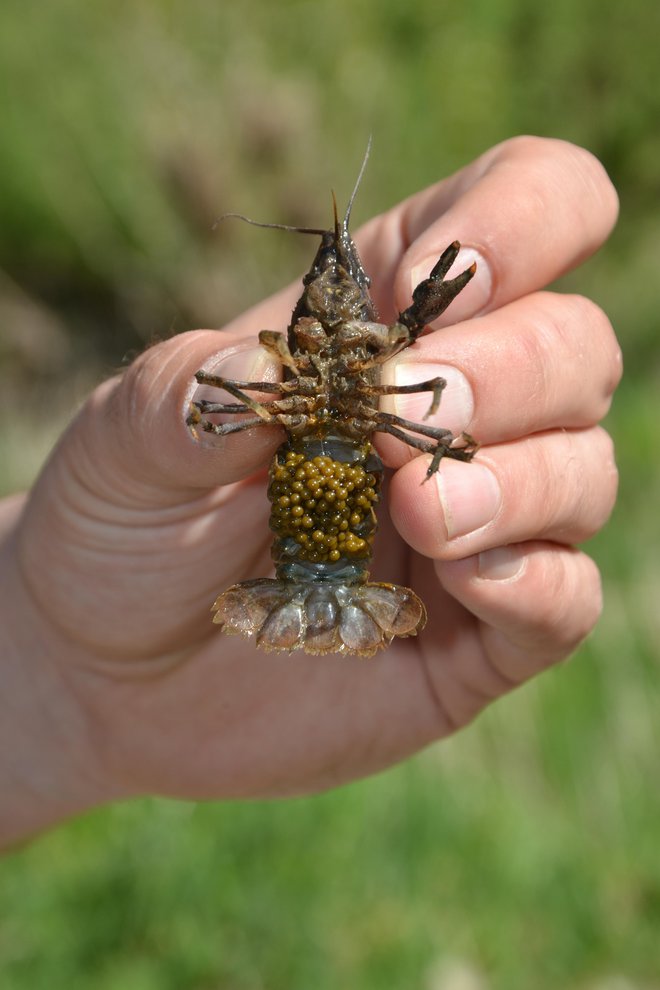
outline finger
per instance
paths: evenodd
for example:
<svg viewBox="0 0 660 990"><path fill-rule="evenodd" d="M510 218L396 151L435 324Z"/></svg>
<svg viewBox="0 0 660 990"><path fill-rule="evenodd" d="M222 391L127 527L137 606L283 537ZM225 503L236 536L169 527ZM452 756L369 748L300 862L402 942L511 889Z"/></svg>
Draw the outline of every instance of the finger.
<svg viewBox="0 0 660 990"><path fill-rule="evenodd" d="M263 348L235 337L208 331L185 333L149 349L120 376L97 389L75 421L63 449L76 466L76 471L97 491L120 492L125 501L145 501L155 508L199 496L202 490L241 481L267 465L282 436L281 428L268 425L220 438L200 431L196 440L186 422L192 398L201 391L193 376L200 369L242 380L276 381L278 371ZM219 401L237 401L222 392L218 392Z"/></svg>
<svg viewBox="0 0 660 990"><path fill-rule="evenodd" d="M591 559L579 551L546 543L531 543L499 548L461 561L436 563L436 572L443 588L477 618L478 628L475 648L458 651L442 663L432 653L427 656L427 666L435 693L457 726L469 722L487 703L569 655L594 627L602 609L602 594L598 569Z"/></svg>
<svg viewBox="0 0 660 990"><path fill-rule="evenodd" d="M448 383L437 411L426 418L430 405L429 392L389 397L383 407L406 419L451 430L457 436L467 431L484 444L504 441L548 429L588 427L598 422L607 412L622 371L621 352L609 320L600 308L582 296L566 296L545 292L525 297L479 319L427 334L400 357L386 365L382 380L388 384L408 385L442 376ZM390 439L382 445L389 464L401 464L411 456L403 445Z"/></svg>
<svg viewBox="0 0 660 990"><path fill-rule="evenodd" d="M616 221L618 205L617 195L602 165L589 152L566 142L547 138L521 137L504 142L455 175L418 194L369 223L359 234L358 242L368 270L377 281L375 288L382 311L389 317L409 305L412 289L425 278L446 246L458 238L463 247L451 272L459 272L477 260L477 274L436 325L447 325L493 309L544 286L583 261L603 243ZM394 297L388 288L394 280Z"/></svg>
<svg viewBox="0 0 660 990"><path fill-rule="evenodd" d="M426 456L415 459L396 472L390 484L390 512L395 525L406 542L425 556L437 559L456 559L506 544L534 539L552 540L567 544L587 539L600 529L611 513L616 495L617 479L612 442L605 431L597 427L588 430L542 434L522 440L485 448L470 465L444 459L439 472L423 484L429 461Z"/></svg>

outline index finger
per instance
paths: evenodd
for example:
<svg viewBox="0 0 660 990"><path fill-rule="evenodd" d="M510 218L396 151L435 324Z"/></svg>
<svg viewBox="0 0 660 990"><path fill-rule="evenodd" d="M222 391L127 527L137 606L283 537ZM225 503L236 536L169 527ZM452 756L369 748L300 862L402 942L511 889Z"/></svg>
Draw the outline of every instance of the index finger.
<svg viewBox="0 0 660 990"><path fill-rule="evenodd" d="M560 140L520 136L500 144L451 177L407 199L398 206L368 223L357 235L366 270L374 277L376 298L384 317L389 318L409 305L412 289L427 276L443 250L456 239L463 245L452 272L461 271L477 260L477 274L436 325L452 324L492 310L543 287L582 262L602 245L616 222L619 204L616 192L601 163L586 150Z"/></svg>

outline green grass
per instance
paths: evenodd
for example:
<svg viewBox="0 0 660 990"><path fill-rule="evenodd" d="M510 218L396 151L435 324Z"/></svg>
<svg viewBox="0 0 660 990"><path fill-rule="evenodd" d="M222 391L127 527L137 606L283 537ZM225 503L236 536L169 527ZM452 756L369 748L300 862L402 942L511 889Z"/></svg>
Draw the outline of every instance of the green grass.
<svg viewBox="0 0 660 990"><path fill-rule="evenodd" d="M606 609L601 625L575 659L500 703L456 738L377 778L316 798L288 802L195 806L152 800L103 809L60 828L4 861L0 869L0 986L9 990L314 990L473 989L447 974L464 967L480 990L656 990L660 986L659 719L658 390L660 383L657 286L660 261L660 86L656 67L660 6L588 0L537 5L525 0L479 0L468 7L420 0L412 7L392 0L231 4L57 0L34 7L6 0L0 13L0 274L1 490L27 485L67 417L90 385L152 339L195 325L217 326L304 267L309 244L229 225L210 235L213 218L228 208L287 222L324 223L332 187L344 198L351 187L369 132L374 134L374 152L355 212L358 221L464 163L498 140L524 132L556 135L586 145L603 159L622 195L622 221L608 248L563 284L595 298L610 314L624 346L627 375L609 420L622 472L621 498L613 522L591 545L605 577Z"/></svg>

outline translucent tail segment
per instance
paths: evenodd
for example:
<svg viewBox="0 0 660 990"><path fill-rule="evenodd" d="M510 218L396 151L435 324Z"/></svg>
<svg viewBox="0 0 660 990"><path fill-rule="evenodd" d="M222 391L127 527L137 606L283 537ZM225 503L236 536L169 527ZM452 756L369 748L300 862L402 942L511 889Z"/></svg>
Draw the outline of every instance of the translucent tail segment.
<svg viewBox="0 0 660 990"><path fill-rule="evenodd" d="M420 599L410 590L396 585L384 583L343 584L330 582L315 585L276 579L255 579L234 585L220 595L213 606L214 620L227 634L255 636L257 646L267 651L292 652L300 650L312 655L335 653L368 657L390 644L393 638L415 636L426 624L426 610Z"/></svg>

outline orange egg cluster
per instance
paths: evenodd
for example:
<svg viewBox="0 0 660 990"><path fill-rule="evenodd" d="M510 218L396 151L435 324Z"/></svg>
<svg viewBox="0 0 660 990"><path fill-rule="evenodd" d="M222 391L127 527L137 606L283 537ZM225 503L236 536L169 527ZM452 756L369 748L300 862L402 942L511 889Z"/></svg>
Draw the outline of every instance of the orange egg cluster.
<svg viewBox="0 0 660 990"><path fill-rule="evenodd" d="M376 475L367 472L363 465L346 463L321 455L307 461L304 454L289 450L275 459L271 469L271 482L268 495L272 503L270 526L281 537L292 537L300 546L298 559L316 562L336 562L343 558L369 558L376 523L373 505L378 502Z"/></svg>

